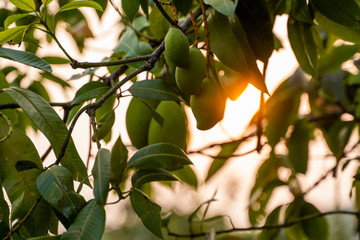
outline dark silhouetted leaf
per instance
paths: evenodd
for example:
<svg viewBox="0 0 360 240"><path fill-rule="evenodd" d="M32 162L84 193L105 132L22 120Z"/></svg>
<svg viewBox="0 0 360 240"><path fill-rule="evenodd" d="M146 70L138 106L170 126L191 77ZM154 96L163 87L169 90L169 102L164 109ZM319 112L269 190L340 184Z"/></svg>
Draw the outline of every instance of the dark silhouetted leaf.
<svg viewBox="0 0 360 240"><path fill-rule="evenodd" d="M142 185L146 183L157 181L178 181L180 180L171 174L171 173L161 169L140 169L135 172L132 176L131 180L132 184L133 187L137 187Z"/></svg>

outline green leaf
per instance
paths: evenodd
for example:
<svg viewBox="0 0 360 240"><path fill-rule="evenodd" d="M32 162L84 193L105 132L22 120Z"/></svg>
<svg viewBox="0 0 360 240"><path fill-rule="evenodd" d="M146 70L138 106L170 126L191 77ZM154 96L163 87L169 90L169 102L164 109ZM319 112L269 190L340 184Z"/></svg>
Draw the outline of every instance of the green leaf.
<svg viewBox="0 0 360 240"><path fill-rule="evenodd" d="M60 240L70 240L101 239L105 228L105 216L106 214L103 206L99 205L94 199L89 201L85 207L80 212L73 223L70 227L67 232L63 233Z"/></svg>
<svg viewBox="0 0 360 240"><path fill-rule="evenodd" d="M71 87L69 83L59 77L56 76L48 72L43 72L39 74L42 76L42 77L47 79L51 81L60 85L61 85L61 87L65 88L67 87Z"/></svg>
<svg viewBox="0 0 360 240"><path fill-rule="evenodd" d="M112 184L117 185L123 180L123 174L127 166L128 152L127 148L126 147L123 143L121 137L122 136L119 136L112 149L111 154L111 171L110 180Z"/></svg>
<svg viewBox="0 0 360 240"><path fill-rule="evenodd" d="M149 1L147 0L139 0L141 7L141 8L145 14L147 17L148 15L148 11Z"/></svg>
<svg viewBox="0 0 360 240"><path fill-rule="evenodd" d="M136 81L128 90L133 96L148 99L159 100L180 101L181 99L177 90L172 86L161 79L154 79L150 80Z"/></svg>
<svg viewBox="0 0 360 240"><path fill-rule="evenodd" d="M28 239L29 240L59 240L61 239L61 235L57 235L59 236L46 236L36 237Z"/></svg>
<svg viewBox="0 0 360 240"><path fill-rule="evenodd" d="M133 188L138 187L146 183L157 181L179 181L179 179L174 176L169 172L161 169L140 169L135 172L132 176L131 180Z"/></svg>
<svg viewBox="0 0 360 240"><path fill-rule="evenodd" d="M311 131L312 130L307 122L303 119L298 121L294 125L294 129L287 143L288 151L288 157L290 162L296 173L301 173L305 174L307 170L309 154L309 142L312 136Z"/></svg>
<svg viewBox="0 0 360 240"><path fill-rule="evenodd" d="M280 231L279 229L268 229L270 230L265 229L263 230L262 230L257 240L267 240L269 239L276 240L280 238L278 236ZM281 211L282 206L280 206L275 209L267 216L265 226L278 225L279 223L280 209Z"/></svg>
<svg viewBox="0 0 360 240"><path fill-rule="evenodd" d="M342 0L341 3L335 0L311 0L311 2L319 12L327 18L339 24L352 28L356 30L360 30L360 26L359 22L360 16L360 5L353 0Z"/></svg>
<svg viewBox="0 0 360 240"><path fill-rule="evenodd" d="M74 191L73 181L72 174L65 168L60 166L54 165L44 172L38 177L36 181L37 187L44 199L48 202L59 212L71 222L73 222L75 218L78 214L85 204L85 199L80 195Z"/></svg>
<svg viewBox="0 0 360 240"><path fill-rule="evenodd" d="M68 131L64 123L50 105L39 96L32 92L24 89L16 88L7 88L2 90L11 96L15 100L43 134L46 136L54 150L56 156L58 156L65 141ZM61 164L67 168L72 174L75 180L81 181L87 178L87 171L85 166L80 157L72 140L70 140L66 149L63 159L61 160ZM89 184L88 179L85 183Z"/></svg>
<svg viewBox="0 0 360 240"><path fill-rule="evenodd" d="M27 89L37 94L42 97L45 101L50 102L50 98L45 88L41 82L37 81L33 81L29 87Z"/></svg>
<svg viewBox="0 0 360 240"><path fill-rule="evenodd" d="M7 202L5 201L3 192L1 184L0 185L0 239L4 239L6 235L10 230L9 229L9 207Z"/></svg>
<svg viewBox="0 0 360 240"><path fill-rule="evenodd" d="M44 6L46 7L47 5L53 1L54 0L41 0Z"/></svg>
<svg viewBox="0 0 360 240"><path fill-rule="evenodd" d="M18 26L16 27L11 28L0 32L0 45L1 45L9 41L14 39L15 38L19 35L21 34L22 35L27 28L27 26Z"/></svg>
<svg viewBox="0 0 360 240"><path fill-rule="evenodd" d="M113 111L111 111L102 116L102 117L100 120L96 132L97 130L97 136L98 140L100 140L104 138L111 132L113 125L115 121L115 112ZM95 141L95 134L92 138L93 141Z"/></svg>
<svg viewBox="0 0 360 240"><path fill-rule="evenodd" d="M321 79L321 87L323 88L324 92L327 96L328 97L335 100L336 101L345 102L346 100L346 87L344 83L345 81L345 73L343 70L339 70L335 72L323 75Z"/></svg>
<svg viewBox="0 0 360 240"><path fill-rule="evenodd" d="M228 19L223 15L213 10L209 16L208 24L210 35L210 39L211 49L219 59L221 62L235 70L241 72L246 72L248 68L246 58L242 47L238 41L232 30L231 26ZM229 47L223 47L227 45Z"/></svg>
<svg viewBox="0 0 360 240"><path fill-rule="evenodd" d="M347 41L360 44L360 31L345 26L330 20L320 13L320 12L316 11L315 14L315 19L324 30L337 36L346 41Z"/></svg>
<svg viewBox="0 0 360 240"><path fill-rule="evenodd" d="M135 189L134 190L130 196L131 203L136 213L139 217L143 223L152 233L161 238L163 238L161 230L161 217L160 215L161 207L139 190Z"/></svg>
<svg viewBox="0 0 360 240"><path fill-rule="evenodd" d="M312 25L307 23L301 22L289 16L288 23L288 36L291 46L299 64L302 69L307 73L313 76L317 76L317 64L318 56L317 47L314 40L312 30Z"/></svg>
<svg viewBox="0 0 360 240"><path fill-rule="evenodd" d="M235 2L231 0L204 0L205 3L212 6L214 8L219 12L224 15L229 17L234 20L234 16L235 10L238 0L235 1Z"/></svg>
<svg viewBox="0 0 360 240"><path fill-rule="evenodd" d="M197 188L198 184L198 181L195 173L191 167L187 165L186 165L180 169L172 171L170 172L174 175L179 178L181 182L186 183L191 186L195 188Z"/></svg>
<svg viewBox="0 0 360 240"><path fill-rule="evenodd" d="M239 146L243 141L239 140L241 141L236 141L228 143L222 144L221 146L221 150L217 156L218 157L214 158L210 167L207 174L206 181L207 181L225 165L227 161L231 156L239 147Z"/></svg>
<svg viewBox="0 0 360 240"><path fill-rule="evenodd" d="M127 27L125 34L122 35L117 46L115 47L114 52L124 52L126 57L133 57L138 56L140 55L139 42L138 38L136 34L132 29L128 28Z"/></svg>
<svg viewBox="0 0 360 240"><path fill-rule="evenodd" d="M139 0L121 0L122 8L126 15L126 16L130 19L131 23L137 13L139 9L140 4Z"/></svg>
<svg viewBox="0 0 360 240"><path fill-rule="evenodd" d="M190 10L192 6L192 2L194 1L191 0L177 0L173 1L173 2L177 10L183 14L185 16L187 15Z"/></svg>
<svg viewBox="0 0 360 240"><path fill-rule="evenodd" d="M304 22L311 24L313 23L313 20L310 12L309 7L306 0L292 0L291 11L291 13L295 19L299 21Z"/></svg>
<svg viewBox="0 0 360 240"><path fill-rule="evenodd" d="M95 160L94 166L92 170L92 174L94 178L94 192L95 200L101 205L105 205L106 203L107 196L109 191L110 175L110 166L111 154L109 150L101 148L102 149L99 149L97 154Z"/></svg>
<svg viewBox="0 0 360 240"><path fill-rule="evenodd" d="M5 48L0 47L0 57L4 58L18 62L37 68L48 72L52 72L52 70L49 64L34 54L29 52Z"/></svg>
<svg viewBox="0 0 360 240"><path fill-rule="evenodd" d="M149 27L150 31L156 39L163 39L171 26L170 24L165 18L157 7L153 7L151 12L149 16ZM169 5L165 5L164 7L163 5L164 10L167 12L169 16L173 16L172 15L171 9Z"/></svg>
<svg viewBox="0 0 360 240"><path fill-rule="evenodd" d="M241 0L238 4L235 11L236 15L240 21L244 30L246 34L246 37L255 57L265 63L271 55L274 49L274 40L272 30L273 24L267 4L265 0ZM247 47L242 45L245 52Z"/></svg>
<svg viewBox="0 0 360 240"><path fill-rule="evenodd" d="M8 0L11 2L17 7L23 10L27 11L34 12L36 11L35 4L33 0Z"/></svg>
<svg viewBox="0 0 360 240"><path fill-rule="evenodd" d="M69 59L56 56L46 56L42 58L42 59L50 64L69 64L72 62Z"/></svg>
<svg viewBox="0 0 360 240"><path fill-rule="evenodd" d="M180 168L185 165L193 164L190 160L186 155L180 148L173 144L165 143L160 143L151 145L145 147L136 152L130 159L128 164L128 168L147 169L152 169L161 168L169 170Z"/></svg>
<svg viewBox="0 0 360 240"><path fill-rule="evenodd" d="M103 11L102 7L96 2L94 1L82 0L84 1L78 1L70 2L64 5L59 9L57 13L66 11L76 9L82 7L88 7L93 8L99 11Z"/></svg>
<svg viewBox="0 0 360 240"><path fill-rule="evenodd" d="M7 29L10 25L18 20L23 18L27 16L29 16L29 14L27 13L23 14L14 14L7 17L4 22L4 28Z"/></svg>
<svg viewBox="0 0 360 240"><path fill-rule="evenodd" d="M342 46L337 46L333 48L321 55L319 60L318 71L320 76L326 73L329 73L334 72L340 69L342 64L346 61L352 58L356 53L360 52L360 46L358 45L340 45Z"/></svg>
<svg viewBox="0 0 360 240"><path fill-rule="evenodd" d="M21 130L14 128L14 132L5 141L0 143L0 181L7 194L9 199L12 204L23 194L23 203L17 211L17 218L20 219L26 215L31 207L37 200L40 194L36 186L36 179L41 173L42 163L34 145L31 141ZM22 228L31 236L36 236L47 234L50 217L49 205L43 200L41 200ZM18 172L16 169L16 163L20 160L33 162L38 167ZM7 127L0 127L0 138L6 135L8 130Z"/></svg>
<svg viewBox="0 0 360 240"><path fill-rule="evenodd" d="M94 81L85 84L77 91L75 96L72 102L74 103L72 104L78 104L83 102L89 100L100 97L108 91L110 90L110 87L104 83L99 81Z"/></svg>

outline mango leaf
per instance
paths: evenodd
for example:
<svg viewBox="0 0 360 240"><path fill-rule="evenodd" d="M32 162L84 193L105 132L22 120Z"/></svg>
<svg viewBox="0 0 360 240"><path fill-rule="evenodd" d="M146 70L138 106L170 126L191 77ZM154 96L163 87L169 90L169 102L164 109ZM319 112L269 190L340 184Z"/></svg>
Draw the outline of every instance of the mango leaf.
<svg viewBox="0 0 360 240"><path fill-rule="evenodd" d="M9 228L9 207L7 202L5 201L3 191L0 183L0 238L3 239L5 238L6 234L10 231Z"/></svg>
<svg viewBox="0 0 360 240"><path fill-rule="evenodd" d="M328 51L321 55L319 60L318 69L319 75L324 75L322 74L334 72L340 69L342 64L346 61L352 58L356 53L360 52L360 46L358 45L340 45L342 46L337 46L332 48Z"/></svg>
<svg viewBox="0 0 360 240"><path fill-rule="evenodd" d="M140 4L139 0L121 0L122 8L126 15L126 16L130 19L131 23L137 13L139 9Z"/></svg>
<svg viewBox="0 0 360 240"><path fill-rule="evenodd" d="M130 159L128 163L128 168L147 169L154 169L161 168L169 170L180 168L185 165L193 164L190 160L186 155L180 148L173 144L165 143L159 143L157 144L149 145L137 151Z"/></svg>
<svg viewBox="0 0 360 240"><path fill-rule="evenodd" d="M38 177L36 181L37 187L45 200L51 204L54 208L71 222L73 222L75 218L78 214L85 204L85 199L80 195L74 191L73 181L72 174L65 168L60 166L54 165L44 172Z"/></svg>
<svg viewBox="0 0 360 240"><path fill-rule="evenodd" d="M17 218L22 219L28 212L31 207L37 200L40 194L36 186L36 179L41 173L42 163L34 145L31 141L21 130L14 128L14 132L5 141L0 143L0 181L7 194L11 204L12 204L23 195L23 200L21 205L17 210ZM47 234L50 217L49 205L45 200L41 200L22 228L29 236L36 236ZM15 166L19 160L30 161L34 163L38 168L35 168L18 172ZM0 127L0 138L6 135L8 130L7 127ZM6 210L2 210L4 213L6 216Z"/></svg>
<svg viewBox="0 0 360 240"><path fill-rule="evenodd" d="M161 169L142 169L138 170L133 174L131 178L131 182L133 187L138 187L146 183L157 181L179 181L179 179L174 176L169 172Z"/></svg>
<svg viewBox="0 0 360 240"><path fill-rule="evenodd" d="M340 3L335 0L311 0L311 2L319 12L327 18L339 24L352 28L356 30L360 30L359 20L360 18L360 5L353 0L344 0Z"/></svg>
<svg viewBox="0 0 360 240"><path fill-rule="evenodd" d="M136 34L133 29L127 28L126 29L125 34L122 35L117 45L114 50L114 52L124 52L126 57L133 57L138 56L140 55L139 42L138 38Z"/></svg>
<svg viewBox="0 0 360 240"><path fill-rule="evenodd" d="M243 27L246 34L247 40L250 45L255 57L265 63L271 55L274 49L274 40L272 31L273 25L270 14L267 4L265 0L241 0L237 5L235 12Z"/></svg>
<svg viewBox="0 0 360 240"><path fill-rule="evenodd" d="M71 240L78 239L76 240L85 239L101 239L105 228L105 216L106 214L103 206L99 205L96 200L93 199L88 202L78 215L73 223L70 227L67 232L63 233L60 240Z"/></svg>
<svg viewBox="0 0 360 240"><path fill-rule="evenodd" d="M314 40L312 30L312 25L307 23L301 22L295 19L290 16L288 20L288 36L291 46L299 64L302 69L307 73L313 76L317 76L317 70L316 72L317 66L318 54L317 47Z"/></svg>
<svg viewBox="0 0 360 240"><path fill-rule="evenodd" d="M59 240L61 239L61 235L56 235L58 236L45 236L30 238L27 240Z"/></svg>
<svg viewBox="0 0 360 240"><path fill-rule="evenodd" d="M147 17L148 15L148 11L149 1L147 0L139 0L141 7L141 8L145 14Z"/></svg>
<svg viewBox="0 0 360 240"><path fill-rule="evenodd" d="M145 226L146 227L154 234L159 237L162 238L161 225L161 217L160 215L161 207L152 200L138 189L134 189L134 191L130 194L130 198L132 206L139 217Z"/></svg>
<svg viewBox="0 0 360 240"><path fill-rule="evenodd" d="M303 239L312 239L327 240L329 237L329 231L327 222L324 217L317 218L305 221L301 221L301 222L285 229L286 236L288 240ZM286 216L286 221L290 222L302 217L317 215L321 213L316 207L309 203L301 199L300 200L292 202L288 207L285 214Z"/></svg>
<svg viewBox="0 0 360 240"><path fill-rule="evenodd" d="M102 7L96 2L95 1L81 0L82 1L78 1L70 2L64 5L59 9L57 13L66 11L76 9L82 7L88 7L93 8L99 11L103 11Z"/></svg>
<svg viewBox="0 0 360 240"><path fill-rule="evenodd" d="M60 87L67 88L65 87L70 87L70 84L64 80L59 77L56 76L48 72L44 72L40 73L42 77L47 79L51 81L60 85L62 86Z"/></svg>
<svg viewBox="0 0 360 240"><path fill-rule="evenodd" d="M12 40L18 36L21 35L26 31L27 27L25 26L18 26L11 28L0 32L0 45L5 43L11 40Z"/></svg>
<svg viewBox="0 0 360 240"><path fill-rule="evenodd" d="M303 119L298 121L294 125L294 129L287 143L288 153L288 157L290 162L296 173L301 173L305 174L307 170L309 154L309 142L312 135L310 130L312 130L307 122Z"/></svg>
<svg viewBox="0 0 360 240"><path fill-rule="evenodd" d="M36 11L35 4L33 0L8 0L11 2L17 7L23 10L31 12L35 12Z"/></svg>
<svg viewBox="0 0 360 240"><path fill-rule="evenodd" d="M190 10L192 6L192 2L194 1L191 0L177 0L173 1L173 2L177 10L183 14L185 16L187 15Z"/></svg>
<svg viewBox="0 0 360 240"><path fill-rule="evenodd" d="M2 89L15 100L43 134L47 137L53 148L56 156L60 153L63 144L66 138L68 130L63 122L57 114L46 101L31 91L14 87L12 88ZM61 160L61 164L67 168L72 174L74 180L82 181L87 178L87 171L85 166L80 157L72 140L70 140L66 149L63 159ZM88 179L84 183L89 184Z"/></svg>
<svg viewBox="0 0 360 240"><path fill-rule="evenodd" d="M69 59L56 56L46 56L42 58L42 59L50 64L69 64L72 62Z"/></svg>
<svg viewBox="0 0 360 240"><path fill-rule="evenodd" d="M327 98L328 97L335 100L336 101L345 102L346 100L346 86L344 85L345 79L345 72L341 69L333 73L324 74L321 79L321 85L323 89L325 94L327 94Z"/></svg>
<svg viewBox="0 0 360 240"><path fill-rule="evenodd" d="M280 231L279 229L272 229L266 230L268 229L263 229L257 239L258 240L266 240L271 239L276 240L280 238L278 236ZM265 226L271 226L278 225L279 223L280 209L281 211L282 206L280 206L276 208L267 216Z"/></svg>
<svg viewBox="0 0 360 240"><path fill-rule="evenodd" d="M224 15L229 17L234 20L234 15L236 6L238 2L238 0L233 1L231 0L204 0L205 3L212 6L214 8L219 12Z"/></svg>
<svg viewBox="0 0 360 240"><path fill-rule="evenodd" d="M4 22L4 27L5 29L9 27L10 25L18 20L30 15L31 14L26 13L24 14L14 14L7 17Z"/></svg>
<svg viewBox="0 0 360 240"><path fill-rule="evenodd" d="M78 104L91 99L100 97L107 92L110 88L109 86L102 82L98 81L94 81L87 83L84 85L77 91L75 96L72 102L74 103L72 104Z"/></svg>
<svg viewBox="0 0 360 240"><path fill-rule="evenodd" d="M167 32L171 26L170 24L165 18L157 7L153 7L151 12L149 16L149 28L154 37L159 40L164 38ZM169 16L173 16L172 15L171 9L169 5L165 5L164 7L163 5L164 10L168 13Z"/></svg>
<svg viewBox="0 0 360 240"><path fill-rule="evenodd" d="M119 136L113 147L111 151L111 171L110 180L112 184L117 185L123 180L123 174L126 168L127 164L128 155L128 151L126 147L122 141L121 136Z"/></svg>
<svg viewBox="0 0 360 240"><path fill-rule="evenodd" d="M37 94L42 97L45 101L50 102L50 98L45 88L41 82L37 81L33 81L29 87L27 89Z"/></svg>
<svg viewBox="0 0 360 240"><path fill-rule="evenodd" d="M312 24L313 22L313 20L310 12L309 7L306 0L292 0L291 11L291 13L296 20Z"/></svg>
<svg viewBox="0 0 360 240"><path fill-rule="evenodd" d="M198 184L197 178L195 173L191 167L187 165L186 165L181 168L177 170L171 171L172 174L179 178L182 183L185 183L192 187L197 188Z"/></svg>
<svg viewBox="0 0 360 240"><path fill-rule="evenodd" d="M29 52L5 48L0 47L0 57L4 58L18 62L37 68L48 72L52 72L52 70L49 64L34 54Z"/></svg>
<svg viewBox="0 0 360 240"><path fill-rule="evenodd" d="M102 116L102 117L100 120L96 132L97 130L97 136L98 140L100 140L104 138L110 133L111 133L112 127L115 121L115 115L114 111L111 111ZM95 134L92 138L93 141L96 141Z"/></svg>
<svg viewBox="0 0 360 240"><path fill-rule="evenodd" d="M248 68L245 55L243 49L241 45L238 41L233 32L230 24L228 18L221 14L215 11L212 11L209 16L208 22L209 32L211 32L210 37L211 49L219 59L221 62L235 70L241 72L246 72ZM230 47L223 47L225 46L232 46Z"/></svg>
<svg viewBox="0 0 360 240"><path fill-rule="evenodd" d="M237 141L231 142L230 143L226 143L221 145L221 150L217 156L218 157L214 158L209 169L207 174L206 181L207 181L225 165L227 161L231 156L238 148L243 141L241 140Z"/></svg>
<svg viewBox="0 0 360 240"><path fill-rule="evenodd" d="M327 18L318 11L316 11L315 14L315 19L324 30L337 36L346 41L352 42L355 43L360 44L360 31L348 27L335 22Z"/></svg>
<svg viewBox="0 0 360 240"><path fill-rule="evenodd" d="M105 205L106 203L107 196L109 191L110 175L110 164L111 154L109 150L105 149L101 148L103 149L99 149L97 154L95 160L94 166L92 170L92 174L94 178L94 192L95 200L101 205Z"/></svg>
<svg viewBox="0 0 360 240"><path fill-rule="evenodd" d="M154 79L150 80L136 81L128 90L133 96L148 99L159 100L180 101L181 99L177 90L172 86L161 79Z"/></svg>

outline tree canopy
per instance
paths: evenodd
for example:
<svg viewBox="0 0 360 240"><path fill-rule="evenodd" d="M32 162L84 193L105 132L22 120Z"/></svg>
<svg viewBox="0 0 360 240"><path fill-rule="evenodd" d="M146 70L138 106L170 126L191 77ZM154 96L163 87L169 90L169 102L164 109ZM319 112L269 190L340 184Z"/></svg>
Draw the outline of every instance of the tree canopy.
<svg viewBox="0 0 360 240"><path fill-rule="evenodd" d="M134 213L148 230L148 235L159 238L244 239L243 231L251 232L254 239L329 239L329 225L325 215L346 214L352 216L355 223L360 215L359 164L360 74L360 0L354 0L161 0L9 0L0 5L0 239L101 239L105 229L106 217L105 206L129 200ZM181 217L163 211L155 199L152 183L156 182L172 189L181 182L195 189L209 180L226 165L227 161L255 152L261 153L265 147L269 149L269 154L258 169L249 198L248 217L249 227L240 228L224 215L208 217L207 212L215 196L199 206L189 216ZM211 129L223 119L227 101L238 99L249 84L258 89L261 96L259 108L244 135L195 150L188 148L188 139L193 130L188 127L189 114L194 114L197 129L204 131ZM77 60L59 35L65 30L81 54L86 47L86 40L94 37L84 11L95 11L101 22L111 7L120 17L121 31L111 53L98 62ZM348 168L354 168L349 196L354 202L353 210L337 209L322 213L314 203L307 200L307 195L329 176L337 178ZM270 93L267 87L266 74L270 57L283 46L274 32L274 22L278 16L287 16L287 37L300 68ZM334 163L324 175L308 187L301 186L301 177L309 175L310 152L309 147L315 136L325 141ZM72 135L79 122L79 118L86 113L90 122L91 141L88 159L81 158ZM208 155L205 151L216 147L220 149L216 156L211 156L211 166L205 174L205 182L199 181L191 159L194 154ZM123 142L124 137L112 130L119 124L117 109L121 99L132 97L126 111L126 124L120 127L126 131L132 143ZM49 143L48 151L40 155L28 133L30 128L43 134ZM271 198L280 187L292 195L292 201L269 208ZM70 101L56 102L52 100L50 82L66 92L74 91ZM59 66L67 67L67 71L74 73L69 80L52 70ZM256 139L256 145L248 152L238 151L250 139ZM82 189L85 185L93 189L92 197L86 201ZM305 101L309 103L309 111L305 114L298 110ZM43 163L52 151L56 159L49 164ZM60 53L52 56L48 50L54 44ZM86 83L76 88L71 82L85 79ZM114 203L108 201L108 194L116 194L118 200ZM30 77L26 69L36 70L35 76ZM96 156L91 156L91 145L96 146ZM60 117L55 109L63 109ZM58 231L60 223L66 231ZM280 171L287 171L286 178Z"/></svg>

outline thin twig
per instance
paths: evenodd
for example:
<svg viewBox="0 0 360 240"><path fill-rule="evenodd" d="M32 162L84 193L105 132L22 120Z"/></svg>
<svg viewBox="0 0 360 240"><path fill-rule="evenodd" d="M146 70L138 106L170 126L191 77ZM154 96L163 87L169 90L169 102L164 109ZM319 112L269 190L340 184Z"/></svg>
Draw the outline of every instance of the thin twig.
<svg viewBox="0 0 360 240"><path fill-rule="evenodd" d="M264 230L277 229L290 227L296 224L306 221L322 217L329 215L338 214L343 214L354 215L358 217L360 213L359 211L353 211L335 210L337 211L332 211L311 215L305 216L294 220L290 222L286 222L281 224L275 225L270 225L256 226L244 228L233 228L226 230L216 231L216 235L234 232L237 231L245 231ZM206 232L195 233L191 234L179 234L171 232L168 229L168 234L169 236L173 236L181 238L191 238L205 236Z"/></svg>
<svg viewBox="0 0 360 240"><path fill-rule="evenodd" d="M149 55L139 56L131 58L117 60L113 61L105 62L79 62L76 60L75 60L70 64L73 69L81 68L85 69L95 67L114 66L126 64L135 62L144 61L148 60L151 56L151 54Z"/></svg>
<svg viewBox="0 0 360 240"><path fill-rule="evenodd" d="M164 9L161 4L158 0L153 0L153 1L156 5L162 14L166 19L172 26L177 25L177 24L167 13Z"/></svg>

